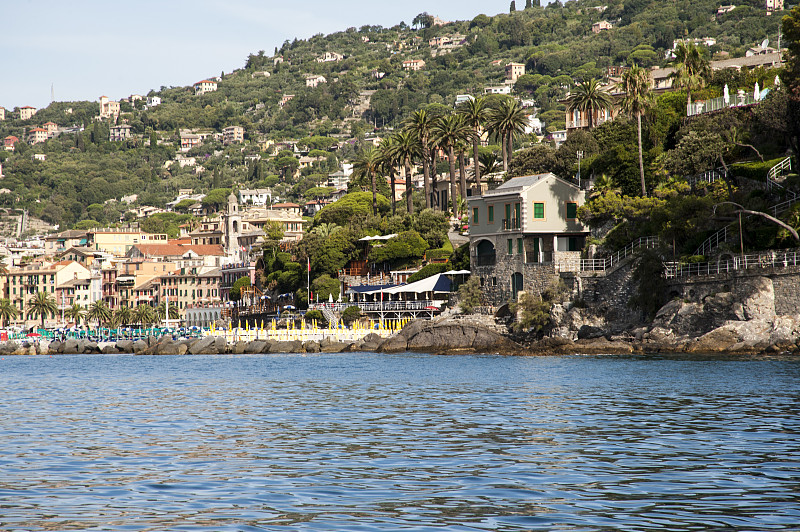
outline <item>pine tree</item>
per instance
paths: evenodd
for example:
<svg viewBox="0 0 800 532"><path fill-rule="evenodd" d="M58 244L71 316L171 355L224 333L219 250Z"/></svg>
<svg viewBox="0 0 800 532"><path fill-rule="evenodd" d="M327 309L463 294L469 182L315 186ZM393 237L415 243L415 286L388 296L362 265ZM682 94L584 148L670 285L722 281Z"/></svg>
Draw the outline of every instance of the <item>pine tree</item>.
<svg viewBox="0 0 800 532"><path fill-rule="evenodd" d="M516 9L515 0L512 0L510 4L510 12L512 13L516 11Z"/></svg>
<svg viewBox="0 0 800 532"><path fill-rule="evenodd" d="M532 0L526 0L526 4L525 9L530 9L532 6Z"/></svg>

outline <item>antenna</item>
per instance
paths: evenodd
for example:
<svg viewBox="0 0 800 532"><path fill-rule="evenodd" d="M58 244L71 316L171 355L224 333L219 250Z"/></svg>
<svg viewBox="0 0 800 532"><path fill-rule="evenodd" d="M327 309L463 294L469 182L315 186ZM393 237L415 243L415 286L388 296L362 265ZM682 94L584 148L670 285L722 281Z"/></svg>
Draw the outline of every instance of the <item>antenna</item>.
<svg viewBox="0 0 800 532"><path fill-rule="evenodd" d="M54 102L55 98L54 97L54 85L55 84L51 83L51 103Z"/></svg>
<svg viewBox="0 0 800 532"><path fill-rule="evenodd" d="M767 48L770 42L768 38L766 38L761 42L761 46L762 50Z"/></svg>

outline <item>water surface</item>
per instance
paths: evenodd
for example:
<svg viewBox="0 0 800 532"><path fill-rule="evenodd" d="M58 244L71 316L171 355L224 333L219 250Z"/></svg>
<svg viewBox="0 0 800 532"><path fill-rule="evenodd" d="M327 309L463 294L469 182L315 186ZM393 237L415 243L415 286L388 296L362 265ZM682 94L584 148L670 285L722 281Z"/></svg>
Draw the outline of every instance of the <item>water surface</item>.
<svg viewBox="0 0 800 532"><path fill-rule="evenodd" d="M4 357L0 363L0 530L399 530L786 530L800 525L800 362L791 359L659 357L531 357L382 355L366 354L151 357L120 355L86 355L47 357Z"/></svg>

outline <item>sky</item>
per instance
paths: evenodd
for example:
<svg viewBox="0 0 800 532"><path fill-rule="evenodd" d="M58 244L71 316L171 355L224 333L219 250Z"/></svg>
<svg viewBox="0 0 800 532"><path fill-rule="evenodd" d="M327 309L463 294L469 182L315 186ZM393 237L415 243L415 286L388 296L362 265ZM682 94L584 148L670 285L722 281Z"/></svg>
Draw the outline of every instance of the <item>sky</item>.
<svg viewBox="0 0 800 532"><path fill-rule="evenodd" d="M87 0L2 0L3 25L0 33L0 106L10 109L29 105L39 108L46 107L51 100L51 84L56 101L94 101L104 94L115 100L165 86L182 86L244 66L248 54L263 50L269 55L286 40L306 38L319 33L327 34L368 24L390 27L404 21L410 25L417 14L427 12L447 20L470 20L480 13L491 15L508 11L510 0L405 0L401 2L373 0L306 0L301 2L268 0L141 0L134 2Z"/></svg>

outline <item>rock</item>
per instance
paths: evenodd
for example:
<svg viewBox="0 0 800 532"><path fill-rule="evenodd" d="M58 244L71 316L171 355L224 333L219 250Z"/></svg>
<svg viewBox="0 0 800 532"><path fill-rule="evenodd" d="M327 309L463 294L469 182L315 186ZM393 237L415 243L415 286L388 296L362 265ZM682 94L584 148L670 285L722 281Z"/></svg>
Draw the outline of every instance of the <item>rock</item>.
<svg viewBox="0 0 800 532"><path fill-rule="evenodd" d="M98 343L90 341L82 342L82 353L88 354L99 353L100 349Z"/></svg>
<svg viewBox="0 0 800 532"><path fill-rule="evenodd" d="M46 341L42 341L38 343L37 348L37 353L40 355L48 355L50 352L50 342Z"/></svg>
<svg viewBox="0 0 800 532"><path fill-rule="evenodd" d="M115 347L119 353L133 353L133 346L134 342L132 340L128 340L122 339L124 340L119 340L115 343Z"/></svg>
<svg viewBox="0 0 800 532"><path fill-rule="evenodd" d="M304 352L302 342L298 341L283 341L281 342L272 342L269 344L268 351L270 353L300 353ZM329 343L328 346L333 345Z"/></svg>
<svg viewBox="0 0 800 532"><path fill-rule="evenodd" d="M60 352L61 347L63 343L63 342L58 340L54 340L49 343L49 351L52 353L56 353ZM4 352L2 350L2 346L0 344L0 352Z"/></svg>
<svg viewBox="0 0 800 532"><path fill-rule="evenodd" d="M736 284L733 291L737 300L741 301L743 306L744 316L745 320L768 320L775 317L775 300L774 287L771 279L766 277L757 277L747 279Z"/></svg>
<svg viewBox="0 0 800 532"><path fill-rule="evenodd" d="M148 343L144 340L140 339L135 341L134 341L131 348L133 353L138 354L144 352L148 347Z"/></svg>
<svg viewBox="0 0 800 532"><path fill-rule="evenodd" d="M575 344L575 349L580 352L590 354L618 354L631 353L635 350L630 343L619 341L611 341L603 337L580 340Z"/></svg>
<svg viewBox="0 0 800 532"><path fill-rule="evenodd" d="M216 336L214 345L215 353L222 354L226 353L228 345L226 339L222 336Z"/></svg>
<svg viewBox="0 0 800 532"><path fill-rule="evenodd" d="M29 345L29 346L26 350L25 354L30 356L34 356L37 355L36 345Z"/></svg>
<svg viewBox="0 0 800 532"><path fill-rule="evenodd" d="M104 354L118 354L122 352L122 351L117 348L116 345L107 345L102 348L101 352Z"/></svg>
<svg viewBox="0 0 800 532"><path fill-rule="evenodd" d="M408 339L402 335L398 334L388 338L382 342L376 350L377 352L384 353L394 353L406 351L408 350Z"/></svg>
<svg viewBox="0 0 800 532"><path fill-rule="evenodd" d="M155 354L160 355L182 355L187 353L188 349L185 344L178 343L171 341L167 342L160 342L155 348Z"/></svg>
<svg viewBox="0 0 800 532"><path fill-rule="evenodd" d="M318 353L322 350L321 349L319 342L311 340L304 343L304 348L307 353Z"/></svg>
<svg viewBox="0 0 800 532"><path fill-rule="evenodd" d="M58 352L66 354L77 354L82 352L82 347L77 339L71 338L63 342L63 343L59 348Z"/></svg>
<svg viewBox="0 0 800 532"><path fill-rule="evenodd" d="M338 342L334 342L326 345L321 345L320 348L321 352L326 353L338 353L342 352L347 349L350 344Z"/></svg>
<svg viewBox="0 0 800 532"><path fill-rule="evenodd" d="M605 336L605 331L601 328L589 325L584 325L578 330L577 337L579 340L586 339L591 339L603 337Z"/></svg>
<svg viewBox="0 0 800 532"><path fill-rule="evenodd" d="M215 353L219 352L215 348L215 336L206 336L192 342L188 348L188 352L191 354L206 354Z"/></svg>
<svg viewBox="0 0 800 532"><path fill-rule="evenodd" d="M235 344L231 350L232 354L244 354L247 348L248 344L249 343L242 341L240 341Z"/></svg>
<svg viewBox="0 0 800 532"><path fill-rule="evenodd" d="M244 353L253 354L267 353L269 349L269 342L264 340L256 340L249 342Z"/></svg>
<svg viewBox="0 0 800 532"><path fill-rule="evenodd" d="M717 352L726 351L739 342L739 337L732 329L720 328L707 333L688 345L687 346L687 351L692 352Z"/></svg>

